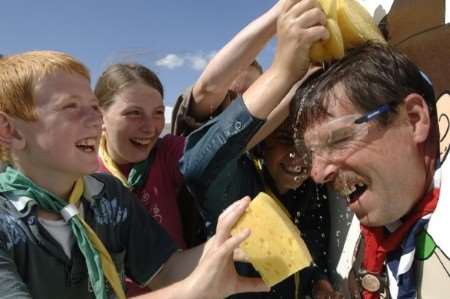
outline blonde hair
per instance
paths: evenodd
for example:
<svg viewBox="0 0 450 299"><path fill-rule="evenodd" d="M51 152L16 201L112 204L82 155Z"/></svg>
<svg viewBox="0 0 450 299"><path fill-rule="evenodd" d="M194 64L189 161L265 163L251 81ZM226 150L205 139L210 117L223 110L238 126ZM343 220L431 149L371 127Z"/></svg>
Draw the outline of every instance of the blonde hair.
<svg viewBox="0 0 450 299"><path fill-rule="evenodd" d="M59 71L78 74L90 81L90 77L88 69L80 62L71 56L62 52L50 51L32 51L9 56L4 56L0 58L0 110L8 115L28 121L32 121L37 119L34 103L33 96L34 89L38 81L44 77ZM9 155L4 147L0 145L0 160L7 161Z"/></svg>

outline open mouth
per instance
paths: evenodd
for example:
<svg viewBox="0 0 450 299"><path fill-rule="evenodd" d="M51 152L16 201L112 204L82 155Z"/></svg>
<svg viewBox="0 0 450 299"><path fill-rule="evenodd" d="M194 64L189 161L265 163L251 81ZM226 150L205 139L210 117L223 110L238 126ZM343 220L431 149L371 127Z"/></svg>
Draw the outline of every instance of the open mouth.
<svg viewBox="0 0 450 299"><path fill-rule="evenodd" d="M295 176L303 175L307 172L307 168L303 167L300 165L286 165L282 164L282 169L287 173L290 175Z"/></svg>
<svg viewBox="0 0 450 299"><path fill-rule="evenodd" d="M367 190L367 186L363 183L359 183L352 185L345 189L341 191L341 195L344 195L346 199L348 204L351 204L358 200L363 193Z"/></svg>
<svg viewBox="0 0 450 299"><path fill-rule="evenodd" d="M86 153L91 153L96 152L96 147L97 143L98 143L96 138L85 138L75 144L77 148Z"/></svg>
<svg viewBox="0 0 450 299"><path fill-rule="evenodd" d="M129 139L131 143L137 147L143 148L147 148L151 143L153 140L153 138L132 138L130 139Z"/></svg>

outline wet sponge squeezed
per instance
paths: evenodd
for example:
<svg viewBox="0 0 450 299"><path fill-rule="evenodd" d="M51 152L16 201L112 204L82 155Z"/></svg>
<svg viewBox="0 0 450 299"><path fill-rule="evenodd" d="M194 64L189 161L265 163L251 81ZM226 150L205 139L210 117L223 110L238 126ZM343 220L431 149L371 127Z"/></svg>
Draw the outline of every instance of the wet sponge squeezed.
<svg viewBox="0 0 450 299"><path fill-rule="evenodd" d="M232 229L231 234L233 235L237 234L246 228L251 228L251 234L245 241L241 243L240 247L246 254L249 260L268 286L274 285L302 269L311 265L312 259L306 245L300 236L300 232L280 205L272 198L268 195L261 192L253 199L245 213L241 217Z"/></svg>
<svg viewBox="0 0 450 299"><path fill-rule="evenodd" d="M346 49L356 47L368 41L386 43L382 35L373 19L366 9L355 0L318 0L327 18L327 23L326 25L330 35L329 39L325 41L313 44L310 50L310 57L313 62L319 62L343 58Z"/></svg>

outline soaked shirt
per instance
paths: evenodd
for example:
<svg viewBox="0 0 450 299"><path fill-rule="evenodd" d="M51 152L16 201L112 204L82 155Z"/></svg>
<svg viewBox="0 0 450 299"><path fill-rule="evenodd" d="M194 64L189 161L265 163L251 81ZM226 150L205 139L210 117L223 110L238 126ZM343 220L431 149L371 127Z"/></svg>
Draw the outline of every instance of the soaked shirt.
<svg viewBox="0 0 450 299"><path fill-rule="evenodd" d="M181 171L190 190L200 201L207 224L207 229L210 235L214 232L218 217L223 210L233 202L247 195L254 197L260 192L265 190L265 186L252 160L251 155L244 153L247 143L265 122L251 116L241 98L237 99L222 113L191 134L186 141L185 153L181 161ZM277 194L278 198L285 206L295 223L299 228L317 266L307 268L300 272L300 296L310 293L313 281L326 277L327 267L327 252L329 228L329 214L325 189L309 180L304 183L302 187L282 195ZM294 298L295 290L294 275L273 287L270 293L242 294L233 296L233 298ZM250 264L238 264L238 270L242 275L255 276L259 275ZM264 170L264 181L274 190L270 175Z"/></svg>
<svg viewBox="0 0 450 299"><path fill-rule="evenodd" d="M89 284L86 263L76 243L72 248L70 260L60 245L45 229L37 219L37 203L30 197L14 197L9 194L1 194L0 199L0 298L28 299L95 298ZM142 285L148 282L175 251L177 247L166 232L158 225L132 194L115 178L103 173L85 177L85 189L82 201L84 209L84 219L96 233L111 255L123 284L125 275ZM108 284L108 298L116 298Z"/></svg>

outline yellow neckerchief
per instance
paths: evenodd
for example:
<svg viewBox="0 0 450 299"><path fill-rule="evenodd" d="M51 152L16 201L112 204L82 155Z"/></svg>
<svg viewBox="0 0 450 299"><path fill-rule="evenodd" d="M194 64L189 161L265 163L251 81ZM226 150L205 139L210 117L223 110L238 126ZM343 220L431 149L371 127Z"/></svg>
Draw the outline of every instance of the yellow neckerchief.
<svg viewBox="0 0 450 299"><path fill-rule="evenodd" d="M101 241L96 234L89 225L85 222L83 218L77 216L80 221L84 227L87 235L89 239L99 254L104 275L113 289L116 295L120 299L126 299L125 293L122 286L121 281L111 257L109 253ZM80 177L76 182L71 194L69 198L69 203L78 206L84 191L84 181Z"/></svg>
<svg viewBox="0 0 450 299"><path fill-rule="evenodd" d="M107 151L106 141L106 137L104 133L103 133L101 137L99 148L99 153L98 151L99 156L107 170L115 177L119 179L125 187L129 188L128 179L125 177L116 164L109 155Z"/></svg>
<svg viewBox="0 0 450 299"><path fill-rule="evenodd" d="M253 158L253 162L258 173L264 185L265 192L270 195L279 206L286 214L292 221L292 217L284 205L277 197L272 190L267 184L265 179L264 178L263 167L263 163L261 159L259 159ZM294 277L295 283L295 297L293 298L298 298L299 294L300 280L300 276L299 272L296 272Z"/></svg>

